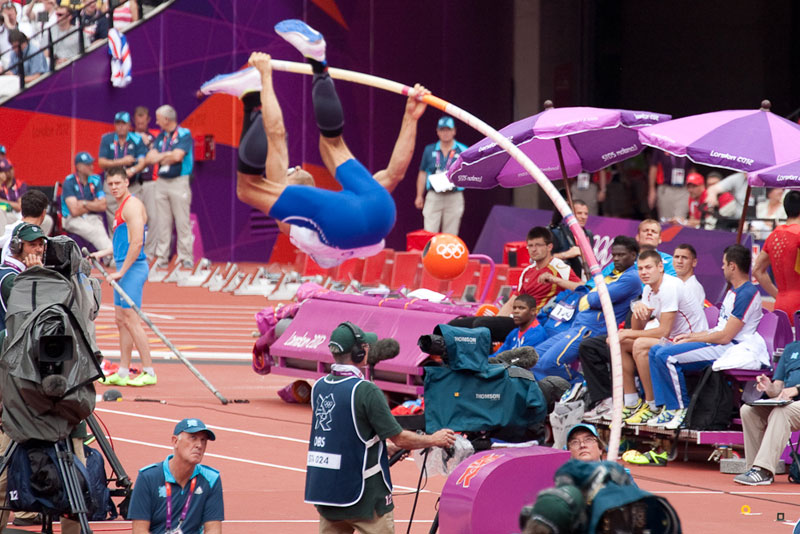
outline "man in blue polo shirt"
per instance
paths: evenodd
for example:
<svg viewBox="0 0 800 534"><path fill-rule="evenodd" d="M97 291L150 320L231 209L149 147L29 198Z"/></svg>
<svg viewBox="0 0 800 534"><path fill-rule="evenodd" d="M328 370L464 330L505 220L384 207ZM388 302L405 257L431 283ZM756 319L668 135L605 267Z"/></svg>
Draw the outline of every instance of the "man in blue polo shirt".
<svg viewBox="0 0 800 534"><path fill-rule="evenodd" d="M75 173L66 177L63 184L62 197L62 225L66 231L77 235L90 242L97 251L113 247L108 235L101 216L106 211L106 199L102 187L101 178L93 172L92 164L94 160L88 152L79 152L75 158Z"/></svg>
<svg viewBox="0 0 800 534"><path fill-rule="evenodd" d="M201 464L208 440L215 441L215 435L200 419L184 419L176 425L171 440L174 453L170 455L162 462L152 464L141 469L134 485L128 516L132 523L132 534L192 533L217 534L222 532L221 523L224 519L223 490L219 471Z"/></svg>
<svg viewBox="0 0 800 534"><path fill-rule="evenodd" d="M194 264L193 253L193 236L190 218L190 212L192 195L190 183L190 177L193 167L193 139L189 130L178 126L176 110L168 105L163 105L156 110L156 123L162 129L154 142L154 146L147 154L146 163L159 166L156 187L156 205L158 213L156 255L158 268L166 269L169 264L171 250L170 245L173 221L174 220L177 237L177 247L178 259L184 268L192 268Z"/></svg>
<svg viewBox="0 0 800 534"><path fill-rule="evenodd" d="M424 150L417 181L417 195L415 201L416 208L423 210L424 226L425 230L433 233L441 232L458 235L461 220L464 210L463 188L454 188L451 183L448 189L442 189L437 184L436 175L441 175L457 158L459 154L467 149L466 145L455 140L456 129L454 119L448 116L442 116L437 123L437 135L440 139L436 143L427 145Z"/></svg>
<svg viewBox="0 0 800 534"><path fill-rule="evenodd" d="M133 195L138 197L138 191L141 187L138 174L144 169L147 149L138 134L131 132L131 118L129 112L121 111L114 115L114 131L104 134L101 138L98 154L98 165L104 172L113 167L124 167L129 181L129 190ZM106 215L109 231L113 228L114 217L118 206L104 180L103 190L107 201Z"/></svg>

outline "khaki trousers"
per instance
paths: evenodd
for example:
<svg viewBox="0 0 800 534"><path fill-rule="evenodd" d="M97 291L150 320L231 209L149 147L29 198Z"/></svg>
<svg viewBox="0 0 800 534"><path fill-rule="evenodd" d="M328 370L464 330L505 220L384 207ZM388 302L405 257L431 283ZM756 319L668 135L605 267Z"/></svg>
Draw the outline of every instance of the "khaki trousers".
<svg viewBox="0 0 800 534"><path fill-rule="evenodd" d="M156 253L157 233L157 217L158 211L156 205L156 192L157 182L152 180L141 183L137 183L130 187L131 193L143 202L147 215L147 231L144 249L146 255L149 260L155 257Z"/></svg>
<svg viewBox="0 0 800 534"><path fill-rule="evenodd" d="M688 215L688 202L689 196L687 187L682 187L663 185L657 187L657 203L658 215L660 219L681 218L686 219Z"/></svg>
<svg viewBox="0 0 800 534"><path fill-rule="evenodd" d="M170 245L173 222L174 221L177 237L177 248L178 260L182 262L186 261L194 263L193 254L193 237L190 214L192 194L188 176L182 176L170 179L160 178L156 181L155 193L155 204L158 215L157 226L157 241L155 253L160 263L168 263L170 259Z"/></svg>
<svg viewBox="0 0 800 534"><path fill-rule="evenodd" d="M94 246L96 250L101 250L113 247L112 243L106 231L100 214L92 214L94 213L76 217L67 217L63 222L63 226L66 231L73 233L87 240Z"/></svg>
<svg viewBox="0 0 800 534"><path fill-rule="evenodd" d="M789 437L793 431L800 430L800 402L794 402L788 405L772 407L743 405L740 410L744 435L744 441L747 469L756 466L769 471L774 475L781 455L788 443Z"/></svg>
<svg viewBox="0 0 800 534"><path fill-rule="evenodd" d="M458 235L460 224L464 211L464 196L463 192L459 191L440 193L430 190L426 195L422 212L424 220L424 230L435 233L441 232Z"/></svg>
<svg viewBox="0 0 800 534"><path fill-rule="evenodd" d="M375 516L370 520L355 520L329 521L320 515L319 530L319 534L351 534L356 531L362 534L394 534L393 510L381 516Z"/></svg>

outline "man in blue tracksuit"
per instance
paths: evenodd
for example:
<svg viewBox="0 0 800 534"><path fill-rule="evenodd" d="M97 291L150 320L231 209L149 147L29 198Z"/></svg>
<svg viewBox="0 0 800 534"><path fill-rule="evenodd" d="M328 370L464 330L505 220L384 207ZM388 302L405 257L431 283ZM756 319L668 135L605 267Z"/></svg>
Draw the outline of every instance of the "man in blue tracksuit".
<svg viewBox="0 0 800 534"><path fill-rule="evenodd" d="M557 376L574 382L581 379L580 374L570 368L578 357L578 348L582 340L588 337L605 334L607 330L597 290L593 289L589 294L581 298L579 302L577 315L573 324L568 330L545 341L536 348L541 358L532 370L538 381L550 375ZM634 239L627 236L617 236L612 243L612 258L615 269L605 279L613 306L617 325L623 321L629 309L631 301L641 293L642 286L637 271L634 266L640 246Z"/></svg>

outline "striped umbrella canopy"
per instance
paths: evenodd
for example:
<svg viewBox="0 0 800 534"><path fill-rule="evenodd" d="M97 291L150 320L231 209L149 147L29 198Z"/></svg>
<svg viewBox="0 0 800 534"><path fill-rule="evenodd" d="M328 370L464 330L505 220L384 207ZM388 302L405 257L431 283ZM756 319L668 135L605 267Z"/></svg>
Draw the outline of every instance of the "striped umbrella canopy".
<svg viewBox="0 0 800 534"><path fill-rule="evenodd" d="M636 129L669 120L671 116L652 112L586 107L549 108L540 113L513 123L500 130L500 134L507 138L535 162L549 179L554 180L575 176L582 172L594 172L640 153L644 148L638 138ZM516 160L489 138L485 138L462 153L448 170L448 179L457 186L469 188L488 189L496 186L515 187L536 183Z"/></svg>

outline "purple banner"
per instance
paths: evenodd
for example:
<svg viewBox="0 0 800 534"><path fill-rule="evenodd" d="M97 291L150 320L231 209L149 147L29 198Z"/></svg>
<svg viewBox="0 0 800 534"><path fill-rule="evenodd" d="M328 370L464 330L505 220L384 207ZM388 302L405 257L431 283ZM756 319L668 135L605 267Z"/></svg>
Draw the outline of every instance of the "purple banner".
<svg viewBox="0 0 800 534"><path fill-rule="evenodd" d="M706 290L707 299L713 303L721 300L726 284L720 269L724 249L735 242L735 233L722 231L701 230L675 225L664 225L662 232L662 244L658 248L661 252L672 253L678 244L689 243L696 249L698 256L698 264L695 270L696 276ZM473 252L490 256L497 262L502 262L503 248L506 242L515 241L524 241L528 231L535 226L548 226L552 216L552 211L519 208L504 206L494 206L483 228ZM611 262L610 245L616 235L636 236L640 221L596 216L590 216L586 227L595 234L593 249L600 265L604 266ZM750 247L752 243L751 236L744 234L742 245Z"/></svg>

